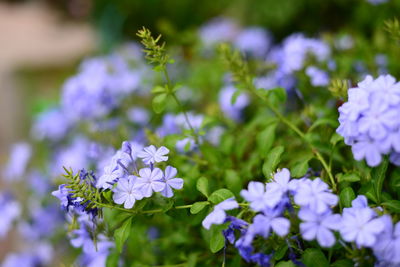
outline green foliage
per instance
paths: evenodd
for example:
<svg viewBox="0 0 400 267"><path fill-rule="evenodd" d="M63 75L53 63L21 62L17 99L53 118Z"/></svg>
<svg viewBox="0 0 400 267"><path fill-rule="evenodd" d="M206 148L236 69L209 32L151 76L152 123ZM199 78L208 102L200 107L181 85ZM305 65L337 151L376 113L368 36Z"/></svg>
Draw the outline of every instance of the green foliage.
<svg viewBox="0 0 400 267"><path fill-rule="evenodd" d="M125 220L119 228L115 230L114 235L116 247L119 252L122 252L123 246L125 242L128 238L130 234L131 230L131 228L132 218L127 218L129 219Z"/></svg>
<svg viewBox="0 0 400 267"><path fill-rule="evenodd" d="M229 198L234 197L233 193L229 190L224 188L214 191L208 198L208 200L214 204L217 204Z"/></svg>
<svg viewBox="0 0 400 267"><path fill-rule="evenodd" d="M271 178L271 175L274 170L275 170L281 159L281 156L284 151L284 147L282 146L277 146L270 151L266 157L266 159L263 164L262 169L264 175L267 179Z"/></svg>
<svg viewBox="0 0 400 267"><path fill-rule="evenodd" d="M305 250L303 255L302 258L302 262L308 267L328 267L329 265L329 263L324 254L320 249L314 248L309 248Z"/></svg>

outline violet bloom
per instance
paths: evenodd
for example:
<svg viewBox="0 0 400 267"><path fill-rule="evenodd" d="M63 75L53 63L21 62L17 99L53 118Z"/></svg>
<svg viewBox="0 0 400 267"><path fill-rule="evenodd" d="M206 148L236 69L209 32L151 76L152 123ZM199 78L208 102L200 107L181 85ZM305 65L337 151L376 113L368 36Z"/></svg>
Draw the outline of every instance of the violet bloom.
<svg viewBox="0 0 400 267"><path fill-rule="evenodd" d="M290 225L290 221L286 218L277 213L271 210L268 212L264 212L264 214L259 214L254 217L253 222L249 227L248 232L254 235L260 235L267 239L271 231L275 232L277 235L282 237L288 234Z"/></svg>
<svg viewBox="0 0 400 267"><path fill-rule="evenodd" d="M306 240L312 240L316 239L322 247L330 247L334 245L336 240L332 230L339 230L341 221L341 216L338 214L332 214L330 210L322 214L315 213L310 209L306 208L302 208L298 213L298 217L303 221L300 225L300 230L302 237Z"/></svg>
<svg viewBox="0 0 400 267"><path fill-rule="evenodd" d="M261 211L268 206L268 195L266 195L265 191L266 187L264 183L258 182L253 182L253 181L248 183L248 190L242 190L240 193L243 198L247 201L250 202L250 207L255 211Z"/></svg>
<svg viewBox="0 0 400 267"><path fill-rule="evenodd" d="M131 209L134 205L136 200L140 200L144 197L143 196L140 190L136 187L135 188L136 177L131 175L126 178L119 179L117 186L114 190L113 188L114 195L113 193L113 199L116 204L124 204L124 208L129 209Z"/></svg>
<svg viewBox="0 0 400 267"><path fill-rule="evenodd" d="M139 170L139 172L140 177L136 180L136 186L141 192L144 198L145 197L149 197L151 196L153 192L160 192L165 189L166 185L166 184L163 180L163 175L162 171L158 168L154 168L152 171L150 168L143 168Z"/></svg>
<svg viewBox="0 0 400 267"><path fill-rule="evenodd" d="M3 174L6 179L11 180L19 180L24 174L27 166L32 155L32 149L31 147L28 143L22 142L13 145L11 149L9 160L6 166L5 167Z"/></svg>
<svg viewBox="0 0 400 267"><path fill-rule="evenodd" d="M21 213L21 208L19 203L12 199L8 196L3 194L0 194L0 211L1 215L0 224L0 238L4 237L8 232L12 226L12 223L18 218Z"/></svg>
<svg viewBox="0 0 400 267"><path fill-rule="evenodd" d="M330 206L336 205L338 201L338 197L330 192L327 184L323 182L319 177L311 181L307 180L301 181L298 186L297 191L294 197L295 203L302 207L307 207L316 212L320 214L328 210Z"/></svg>
<svg viewBox="0 0 400 267"><path fill-rule="evenodd" d="M203 227L206 229L210 229L211 225L214 224L218 225L224 223L227 216L225 212L227 210L231 210L239 207L238 203L233 199L235 198L229 198L216 205L211 213L206 216L202 223Z"/></svg>
<svg viewBox="0 0 400 267"><path fill-rule="evenodd" d="M354 158L355 159L359 161L365 158L368 165L372 167L378 166L380 163L382 159L381 150L379 146L379 143L375 141L368 137L360 137L358 141L354 143L352 147L352 151Z"/></svg>
<svg viewBox="0 0 400 267"><path fill-rule="evenodd" d="M145 164L153 164L157 162L167 161L169 156L165 156L169 153L169 151L166 147L162 146L161 147L157 149L154 145L150 145L152 146L145 147L142 151L137 154L138 157L142 159Z"/></svg>
<svg viewBox="0 0 400 267"><path fill-rule="evenodd" d="M111 188L114 183L119 179L117 178L123 177L123 171L122 173L120 169L115 169L115 167L111 165L107 165L109 166L104 167L103 174L100 176L98 181L97 182L96 187L100 188L107 189Z"/></svg>
<svg viewBox="0 0 400 267"><path fill-rule="evenodd" d="M219 94L219 103L221 107L221 109L227 117L237 121L241 119L242 114L242 110L249 104L249 99L247 94L246 93L242 93L238 96L237 97L234 103L232 103L232 98L235 93L237 90L235 87L231 86L227 86L223 88L222 88Z"/></svg>
<svg viewBox="0 0 400 267"><path fill-rule="evenodd" d="M383 232L379 236L373 248L374 253L377 258L379 262L386 264L386 266L390 266L395 265L395 266L400 265L400 222L394 225L390 216L388 215L382 215L381 219L385 226Z"/></svg>
<svg viewBox="0 0 400 267"><path fill-rule="evenodd" d="M266 191L267 197L269 204L270 207L274 207L276 205L281 201L283 196L289 192L290 192L294 193L300 180L290 180L290 171L285 168L275 173L272 181L266 184Z"/></svg>
<svg viewBox="0 0 400 267"><path fill-rule="evenodd" d="M67 208L69 204L69 197L70 193L68 188L64 187L67 186L64 184L60 184L58 190L52 192L51 194L59 199L61 203L61 205L63 209L67 209Z"/></svg>
<svg viewBox="0 0 400 267"><path fill-rule="evenodd" d="M53 141L60 141L67 134L71 124L68 119L62 111L58 109L51 109L39 114L33 126L32 134L35 139L40 140L47 139Z"/></svg>
<svg viewBox="0 0 400 267"><path fill-rule="evenodd" d="M265 30L261 28L257 27L250 27L241 31L239 35L235 38L234 44L238 49L253 56L261 58L265 56L268 49L269 49L271 42L271 37L269 33Z"/></svg>
<svg viewBox="0 0 400 267"><path fill-rule="evenodd" d="M165 170L164 178L163 179L165 183L165 189L161 191L161 194L164 196L169 198L173 196L173 193L172 188L175 189L181 189L183 186L183 182L184 182L182 178L175 178L175 177L177 174L177 169L173 167L169 166L167 166Z"/></svg>
<svg viewBox="0 0 400 267"><path fill-rule="evenodd" d="M311 84L314 86L327 86L329 83L329 75L324 71L313 66L309 66L306 70L306 71L307 76L309 76L311 80Z"/></svg>
<svg viewBox="0 0 400 267"><path fill-rule="evenodd" d="M385 224L381 218L376 218L376 214L371 208L367 207L362 207L364 203L363 199L360 199L356 202L352 201L357 205L362 206L360 207L354 207L343 210L342 221L340 229L340 233L343 239L348 242L355 242L358 247L372 247L375 243L378 237L385 228Z"/></svg>

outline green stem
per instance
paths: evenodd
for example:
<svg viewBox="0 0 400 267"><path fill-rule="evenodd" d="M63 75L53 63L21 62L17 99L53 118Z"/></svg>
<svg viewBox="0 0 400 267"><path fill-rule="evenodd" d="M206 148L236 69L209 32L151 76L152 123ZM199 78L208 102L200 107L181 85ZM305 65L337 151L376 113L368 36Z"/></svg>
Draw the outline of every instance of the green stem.
<svg viewBox="0 0 400 267"><path fill-rule="evenodd" d="M267 106L278 118L281 121L294 131L309 147L313 153L321 163L327 174L331 183L333 191L336 191L337 189L336 183L334 178L331 172L331 170L327 163L323 157L320 153L311 143L306 137L304 133L295 125L289 120L280 113L280 111L270 104L269 100L263 95L258 92L254 87L255 86L249 86L251 90L250 91L260 98L265 102Z"/></svg>
<svg viewBox="0 0 400 267"><path fill-rule="evenodd" d="M172 90L173 86L168 74L167 68L168 67L164 66L163 71L167 84L168 89L169 93L175 101L181 110L182 114L183 113L185 120L188 125L189 129L190 129L195 140L196 145L198 146L200 145L198 136L190 121L187 113L183 106L176 95Z"/></svg>

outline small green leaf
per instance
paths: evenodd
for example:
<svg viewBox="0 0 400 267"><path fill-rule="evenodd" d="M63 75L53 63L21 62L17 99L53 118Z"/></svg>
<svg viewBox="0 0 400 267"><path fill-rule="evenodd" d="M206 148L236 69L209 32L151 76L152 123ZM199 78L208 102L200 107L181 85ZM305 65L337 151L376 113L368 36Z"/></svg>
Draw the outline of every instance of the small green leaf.
<svg viewBox="0 0 400 267"><path fill-rule="evenodd" d="M329 118L320 118L316 120L308 130L308 132L310 132L317 128L317 127L322 126L330 125L333 128L337 128L338 124L338 120L337 119Z"/></svg>
<svg viewBox="0 0 400 267"><path fill-rule="evenodd" d="M336 176L339 182L357 182L361 180L360 176L356 173L349 173L343 174L341 173Z"/></svg>
<svg viewBox="0 0 400 267"><path fill-rule="evenodd" d="M282 103L286 101L287 97L286 90L283 88L278 87L273 89L267 90L268 94L268 98L274 103Z"/></svg>
<svg viewBox="0 0 400 267"><path fill-rule="evenodd" d="M152 105L154 110L156 113L160 113L165 109L167 96L169 96L165 93L161 93L161 94L156 95L153 99Z"/></svg>
<svg viewBox="0 0 400 267"><path fill-rule="evenodd" d="M314 248L309 248L307 249L306 249L302 257L302 260L304 264L308 267L329 267L329 263L322 251L318 249Z"/></svg>
<svg viewBox="0 0 400 267"><path fill-rule="evenodd" d="M234 196L232 192L230 190L223 188L218 190L217 190L212 193L209 197L208 200L214 204L217 204L225 200Z"/></svg>
<svg viewBox="0 0 400 267"><path fill-rule="evenodd" d="M167 92L166 88L161 86L155 86L152 90L151 92L154 94L158 94L165 93Z"/></svg>
<svg viewBox="0 0 400 267"><path fill-rule="evenodd" d="M334 133L331 137L330 142L333 146L337 144L339 142L343 140L343 137L340 135L336 133Z"/></svg>
<svg viewBox="0 0 400 267"><path fill-rule="evenodd" d="M203 194L203 195L207 197L209 196L208 189L208 179L205 177L200 177L197 182L196 186L197 190Z"/></svg>
<svg viewBox="0 0 400 267"><path fill-rule="evenodd" d="M123 245L129 236L131 229L131 223L132 219L130 218L129 218L117 229L115 231L114 236L117 250L120 252L122 252Z"/></svg>
<svg viewBox="0 0 400 267"><path fill-rule="evenodd" d="M102 193L105 199L110 203L114 203L112 199L112 192L110 189L109 191L105 191Z"/></svg>
<svg viewBox="0 0 400 267"><path fill-rule="evenodd" d="M354 262L352 260L346 259L340 259L342 260L338 260L331 264L331 267L352 267L354 266Z"/></svg>
<svg viewBox="0 0 400 267"><path fill-rule="evenodd" d="M304 160L306 161L302 161L297 163L292 167L290 172L292 177L299 178L299 177L303 177L307 172L309 168L308 160Z"/></svg>
<svg viewBox="0 0 400 267"><path fill-rule="evenodd" d="M280 161L280 158L284 150L283 146L279 146L274 148L268 153L268 154L262 168L263 173L265 177L270 178L271 174L276 168Z"/></svg>
<svg viewBox="0 0 400 267"><path fill-rule="evenodd" d="M398 200L390 200L386 201L382 203L381 204L381 205L389 210L394 213L400 213L400 201Z"/></svg>
<svg viewBox="0 0 400 267"><path fill-rule="evenodd" d="M278 123L271 123L262 131L258 133L256 137L257 143L257 149L262 156L266 156L272 145L275 140L275 131L277 124Z"/></svg>
<svg viewBox="0 0 400 267"><path fill-rule="evenodd" d="M296 267L296 265L291 261L282 261L278 262L275 266L276 267Z"/></svg>
<svg viewBox="0 0 400 267"><path fill-rule="evenodd" d="M118 266L119 258L120 254L115 251L111 252L113 253L109 253L109 254L106 261L106 267L116 267Z"/></svg>
<svg viewBox="0 0 400 267"><path fill-rule="evenodd" d="M381 198L383 183L385 179L388 166L388 160L386 159L377 167L372 169L371 175L374 185L375 191L375 195L377 200L377 204L379 204L381 202Z"/></svg>
<svg viewBox="0 0 400 267"><path fill-rule="evenodd" d="M192 214L196 214L203 210L208 204L209 206L209 202L207 201L201 201L203 202L198 202L194 203L192 207L190 209L190 213Z"/></svg>
<svg viewBox="0 0 400 267"><path fill-rule="evenodd" d="M225 174L224 179L228 189L235 193L239 193L241 191L242 187L242 182L240 177L236 171L231 169L229 169L225 171Z"/></svg>
<svg viewBox="0 0 400 267"><path fill-rule="evenodd" d="M285 255L288 249L288 248L287 244L284 244L280 246L277 250L274 255L274 259L278 261L278 260L282 259Z"/></svg>
<svg viewBox="0 0 400 267"><path fill-rule="evenodd" d="M340 196L340 201L343 207L350 207L351 205L352 200L356 199L355 198L355 194L352 188L350 187L345 187L340 193L339 198Z"/></svg>
<svg viewBox="0 0 400 267"><path fill-rule="evenodd" d="M213 225L211 228L211 229L210 248L212 253L216 253L217 252L223 248L225 244L225 239L222 232L225 226L223 225Z"/></svg>

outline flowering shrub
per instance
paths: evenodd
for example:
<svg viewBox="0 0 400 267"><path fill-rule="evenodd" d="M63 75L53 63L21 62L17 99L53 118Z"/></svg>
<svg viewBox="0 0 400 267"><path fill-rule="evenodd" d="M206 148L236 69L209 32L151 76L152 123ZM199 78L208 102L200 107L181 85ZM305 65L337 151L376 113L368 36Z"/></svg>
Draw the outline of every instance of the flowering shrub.
<svg viewBox="0 0 400 267"><path fill-rule="evenodd" d="M2 266L160 266L296 266L400 266L400 169L400 85L394 77L400 73L394 57L400 48L371 56L372 61L355 61L363 39L359 36L327 34L321 37L295 33L278 42L272 38L272 33L260 27L246 28L227 18L220 17L212 20L198 30L195 44L188 55L163 43L160 36L155 39L146 27L138 32L142 47L135 43L128 44L107 55L83 60L76 74L63 84L60 104L37 115L31 133L32 141L15 144L3 172L6 181L16 191L0 193L0 239L14 227L19 236L27 240L19 250L6 255ZM387 23L387 39L400 36L399 23L395 20ZM380 50L374 44L362 48L370 54ZM368 1L377 5L386 1Z"/></svg>

